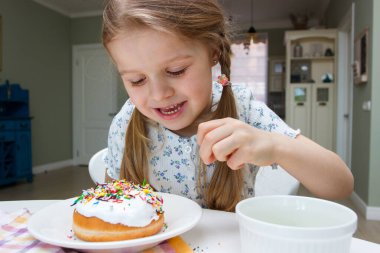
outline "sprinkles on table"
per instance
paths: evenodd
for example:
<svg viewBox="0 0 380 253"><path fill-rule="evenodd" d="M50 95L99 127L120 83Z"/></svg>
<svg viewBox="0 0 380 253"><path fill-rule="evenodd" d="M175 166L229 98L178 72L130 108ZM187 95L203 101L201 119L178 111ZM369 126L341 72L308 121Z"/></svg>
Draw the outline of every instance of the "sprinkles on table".
<svg viewBox="0 0 380 253"><path fill-rule="evenodd" d="M79 202L86 204L95 198L97 201L93 203L95 205L99 203L99 201L104 201L116 203L120 203L130 199L139 198L156 208L157 212L163 213L162 207L163 201L162 197L158 196L156 192L155 193L148 183L146 185L145 179L142 185L132 183L125 180L113 180L111 183L97 184L95 188L91 188L87 190L84 190L82 194L77 198L71 206L73 206Z"/></svg>

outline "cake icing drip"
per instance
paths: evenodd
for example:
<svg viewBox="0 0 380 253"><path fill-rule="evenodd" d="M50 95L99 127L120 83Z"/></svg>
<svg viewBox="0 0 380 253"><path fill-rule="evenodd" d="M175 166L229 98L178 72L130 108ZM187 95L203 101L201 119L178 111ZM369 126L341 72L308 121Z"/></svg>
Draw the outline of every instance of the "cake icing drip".
<svg viewBox="0 0 380 253"><path fill-rule="evenodd" d="M123 180L115 180L106 184L99 184L94 188L86 190L76 199L72 205L76 205L76 211L87 217L96 217L104 221L114 224L118 224L119 223L127 226L142 227L147 225L159 218L157 213L163 213L162 207L163 199L157 195L149 185L144 183L141 185L130 183Z"/></svg>

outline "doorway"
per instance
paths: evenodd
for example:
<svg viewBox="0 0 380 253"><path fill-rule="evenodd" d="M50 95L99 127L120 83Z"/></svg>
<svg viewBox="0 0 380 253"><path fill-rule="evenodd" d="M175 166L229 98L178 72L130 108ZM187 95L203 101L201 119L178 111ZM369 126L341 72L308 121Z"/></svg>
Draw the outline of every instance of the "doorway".
<svg viewBox="0 0 380 253"><path fill-rule="evenodd" d="M336 152L345 162L350 168L351 164L351 156L352 134L352 122L353 76L352 68L353 58L353 30L354 6L352 5L338 26L338 39L339 43L338 47L339 49L338 56L339 54L338 69L338 89L337 93L338 95L337 102L338 100L337 109L337 128L336 133L337 143Z"/></svg>
<svg viewBox="0 0 380 253"><path fill-rule="evenodd" d="M87 165L92 155L107 146L107 139L109 127L113 118L117 111L117 97L118 75L104 47L100 44L90 44L86 45L79 45L73 46L73 159L75 165Z"/></svg>

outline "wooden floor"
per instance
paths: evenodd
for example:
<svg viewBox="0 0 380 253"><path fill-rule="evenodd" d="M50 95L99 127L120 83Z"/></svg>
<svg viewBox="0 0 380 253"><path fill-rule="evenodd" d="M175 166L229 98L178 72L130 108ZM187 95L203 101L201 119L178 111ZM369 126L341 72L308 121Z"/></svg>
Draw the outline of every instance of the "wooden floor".
<svg viewBox="0 0 380 253"><path fill-rule="evenodd" d="M62 169L51 171L47 173L37 174L34 178L33 183L22 182L7 186L0 187L0 201L13 200L53 199L67 199L79 195L83 189L91 188L94 185L89 176L87 167L68 167ZM358 215L358 228L354 236L354 237L366 240L380 244L380 221L373 221L365 220L361 213L360 214L349 198L338 202L354 210ZM312 195L301 187L298 195L309 196Z"/></svg>

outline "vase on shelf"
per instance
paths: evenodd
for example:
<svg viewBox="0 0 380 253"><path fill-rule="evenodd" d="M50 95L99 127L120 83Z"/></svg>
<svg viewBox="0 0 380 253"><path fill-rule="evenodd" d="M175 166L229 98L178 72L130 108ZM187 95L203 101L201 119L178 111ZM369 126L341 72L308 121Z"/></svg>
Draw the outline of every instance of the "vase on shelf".
<svg viewBox="0 0 380 253"><path fill-rule="evenodd" d="M294 46L293 53L293 57L302 57L303 51L302 45L301 44L297 42Z"/></svg>

